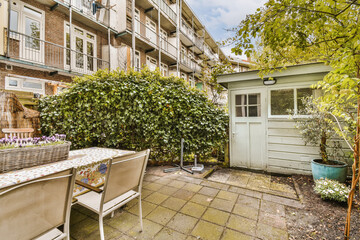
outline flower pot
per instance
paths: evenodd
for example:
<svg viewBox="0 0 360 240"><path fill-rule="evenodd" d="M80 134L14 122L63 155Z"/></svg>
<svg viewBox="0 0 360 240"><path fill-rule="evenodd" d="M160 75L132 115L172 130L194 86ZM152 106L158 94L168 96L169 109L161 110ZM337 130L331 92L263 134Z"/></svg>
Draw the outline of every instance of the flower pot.
<svg viewBox="0 0 360 240"><path fill-rule="evenodd" d="M345 182L347 175L347 169L348 165L346 163L338 161L329 160L329 162L337 165L333 165L321 163L323 159L315 159L311 161L312 174L314 179L314 180L321 179L325 179L325 178L339 181L340 182Z"/></svg>

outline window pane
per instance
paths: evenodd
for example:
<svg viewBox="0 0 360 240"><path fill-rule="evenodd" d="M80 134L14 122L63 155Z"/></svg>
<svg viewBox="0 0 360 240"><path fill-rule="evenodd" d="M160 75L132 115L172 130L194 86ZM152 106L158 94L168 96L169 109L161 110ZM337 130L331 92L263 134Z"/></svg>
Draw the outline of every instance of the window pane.
<svg viewBox="0 0 360 240"><path fill-rule="evenodd" d="M236 117L247 117L247 107L245 106L239 106L241 107L236 107Z"/></svg>
<svg viewBox="0 0 360 240"><path fill-rule="evenodd" d="M41 13L37 11L27 7L28 6L24 6L24 12L27 13L28 13L38 18L41 18L42 16L42 14Z"/></svg>
<svg viewBox="0 0 360 240"><path fill-rule="evenodd" d="M11 79L13 80L9 80L9 86L12 86L17 87L18 85L18 81L16 80Z"/></svg>
<svg viewBox="0 0 360 240"><path fill-rule="evenodd" d="M87 60L87 64L88 70L93 71L94 71L94 58L91 56L94 56L94 51L93 44L89 42L87 42L87 56L88 54Z"/></svg>
<svg viewBox="0 0 360 240"><path fill-rule="evenodd" d="M239 95L237 95L235 96L236 100L235 98L236 103L234 104L239 105L246 105L247 103L247 95L243 94Z"/></svg>
<svg viewBox="0 0 360 240"><path fill-rule="evenodd" d="M38 40L40 37L40 22L26 17L25 22L25 34L30 37L26 37L26 47L31 48L38 50L40 50L40 41Z"/></svg>
<svg viewBox="0 0 360 240"><path fill-rule="evenodd" d="M18 12L11 10L10 15L10 30L14 31L18 31Z"/></svg>
<svg viewBox="0 0 360 240"><path fill-rule="evenodd" d="M271 115L286 115L290 114L288 110L293 110L294 108L294 90L292 89L284 89L282 90L272 90L271 93Z"/></svg>
<svg viewBox="0 0 360 240"><path fill-rule="evenodd" d="M85 67L84 66L83 48L83 40L80 38L76 37L76 52L77 50L76 57L76 67L81 68Z"/></svg>
<svg viewBox="0 0 360 240"><path fill-rule="evenodd" d="M300 111L304 109L304 105L302 101L303 98L309 97L313 95L314 90L309 88L303 88L301 89L297 89L297 105L298 111Z"/></svg>
<svg viewBox="0 0 360 240"><path fill-rule="evenodd" d="M260 104L260 95L259 93L257 94L250 94L248 95L249 101L249 105L255 105Z"/></svg>
<svg viewBox="0 0 360 240"><path fill-rule="evenodd" d="M23 83L23 87L27 88L42 89L42 84L40 83L25 81Z"/></svg>
<svg viewBox="0 0 360 240"><path fill-rule="evenodd" d="M261 106L249 106L249 117L259 117L261 116L260 107Z"/></svg>

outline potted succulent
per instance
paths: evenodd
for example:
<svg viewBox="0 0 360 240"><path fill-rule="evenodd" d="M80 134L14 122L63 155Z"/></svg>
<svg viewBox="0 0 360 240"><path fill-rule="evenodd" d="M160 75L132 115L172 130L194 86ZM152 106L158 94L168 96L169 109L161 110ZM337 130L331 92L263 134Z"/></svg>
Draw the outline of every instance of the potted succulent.
<svg viewBox="0 0 360 240"><path fill-rule="evenodd" d="M319 150L321 158L319 159L313 159L311 163L312 172L314 180L321 179L332 179L341 182L345 182L347 174L347 165L344 161L344 154L339 154L339 151L343 153L342 146L340 141L335 140L336 134L333 129L329 114L320 110L312 97L302 99L303 107L298 113L299 117L295 117L295 127L299 129L305 144L310 144L315 146L319 146ZM327 151L331 142L331 151Z"/></svg>

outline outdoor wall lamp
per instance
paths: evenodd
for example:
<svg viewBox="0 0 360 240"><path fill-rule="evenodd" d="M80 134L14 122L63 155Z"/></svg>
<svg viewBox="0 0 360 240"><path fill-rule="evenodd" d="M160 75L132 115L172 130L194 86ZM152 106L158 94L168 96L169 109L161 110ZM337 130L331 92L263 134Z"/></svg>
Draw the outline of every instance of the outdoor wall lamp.
<svg viewBox="0 0 360 240"><path fill-rule="evenodd" d="M263 84L266 85L272 85L276 84L277 81L276 78L268 79L270 78L264 78L263 80Z"/></svg>

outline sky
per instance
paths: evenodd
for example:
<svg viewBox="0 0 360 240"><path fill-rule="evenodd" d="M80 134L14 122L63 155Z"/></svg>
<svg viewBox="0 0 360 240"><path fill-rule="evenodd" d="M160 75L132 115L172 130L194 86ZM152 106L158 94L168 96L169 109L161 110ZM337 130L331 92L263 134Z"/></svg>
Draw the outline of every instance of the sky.
<svg viewBox="0 0 360 240"><path fill-rule="evenodd" d="M189 5L195 13L199 19L204 25L208 31L216 41L220 41L232 36L234 33L226 30L237 26L246 16L248 14L254 13L256 9L264 5L267 0L186 0ZM236 56L231 53L231 47L225 47L221 49L227 55ZM246 59L246 56L240 56L241 58Z"/></svg>

